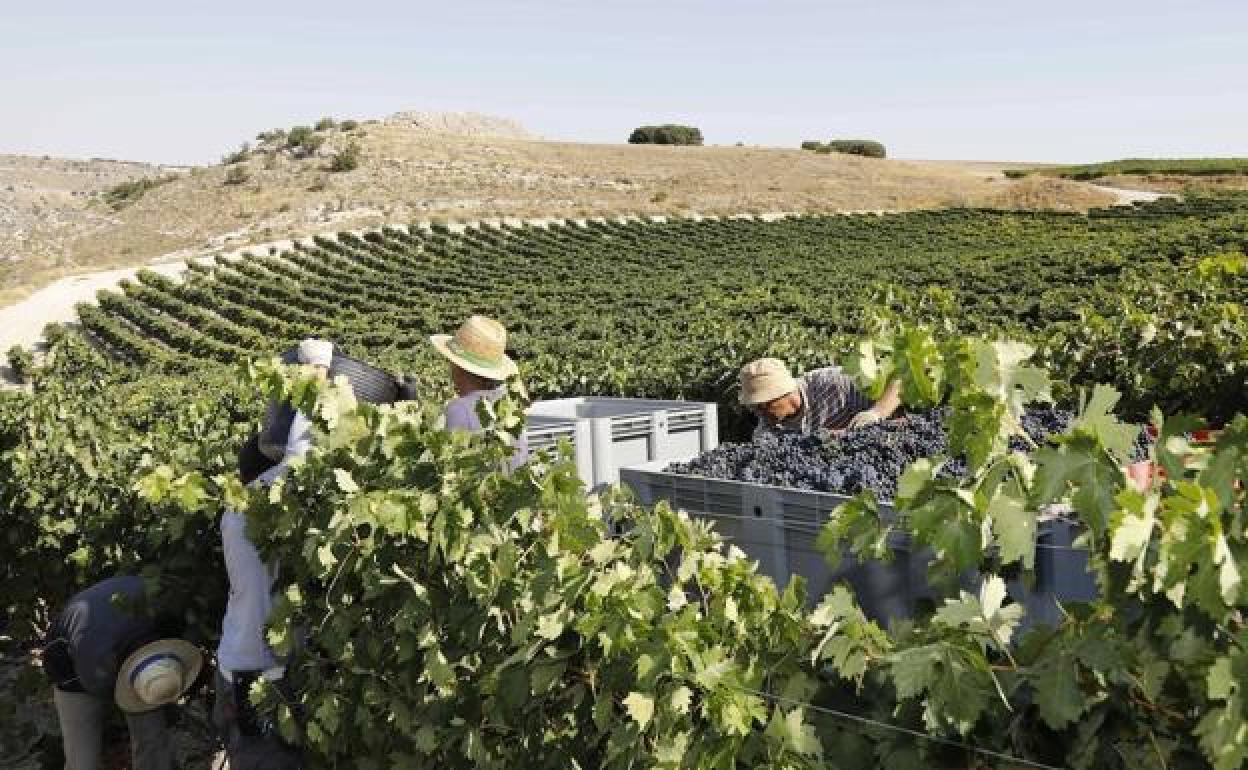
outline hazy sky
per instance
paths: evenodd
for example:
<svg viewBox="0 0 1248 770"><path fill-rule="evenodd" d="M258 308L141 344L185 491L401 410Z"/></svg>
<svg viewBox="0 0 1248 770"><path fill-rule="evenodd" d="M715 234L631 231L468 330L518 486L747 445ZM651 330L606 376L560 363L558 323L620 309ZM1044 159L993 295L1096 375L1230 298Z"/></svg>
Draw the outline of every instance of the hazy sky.
<svg viewBox="0 0 1248 770"><path fill-rule="evenodd" d="M904 1L823 2L710 0L539 2L214 1L124 0L9 2L0 12L0 152L110 157L165 162L212 162L262 129L311 121L320 116L381 117L401 109L471 110L513 117L545 138L619 143L639 123L688 122L701 127L709 144L796 145L801 139L863 136L882 140L896 157L1079 161L1131 156L1248 155L1248 0Z"/></svg>

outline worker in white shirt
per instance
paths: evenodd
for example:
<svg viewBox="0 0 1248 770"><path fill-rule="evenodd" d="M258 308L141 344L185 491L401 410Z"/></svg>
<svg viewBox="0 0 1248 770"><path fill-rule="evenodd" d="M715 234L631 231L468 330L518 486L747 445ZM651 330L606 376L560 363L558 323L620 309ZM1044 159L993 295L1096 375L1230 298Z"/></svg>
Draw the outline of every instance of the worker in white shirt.
<svg viewBox="0 0 1248 770"><path fill-rule="evenodd" d="M450 362L451 377L457 396L446 405L445 414L447 429L480 432L482 428L476 409L481 399L498 400L505 392L504 381L518 373L518 367L505 353L507 337L506 329L496 320L475 314L465 321L453 335L439 334L429 338L436 350ZM528 460L528 443L522 436L517 443L511 466L513 470Z"/></svg>
<svg viewBox="0 0 1248 770"><path fill-rule="evenodd" d="M261 727L248 698L250 683L260 676L273 683L283 678L284 669L265 640L265 625L272 607L272 590L276 575L276 565L266 565L246 533L246 519L240 512L226 510L221 519L221 536L230 589L217 656L218 667L213 719L226 736L227 751L243 737L257 735ZM262 473L251 483L268 485L286 473L291 460L306 454L312 444L312 423L303 413L296 412L289 432L284 455L280 462ZM320 377L327 377L333 355L332 342L307 338L298 345L298 363L311 367Z"/></svg>

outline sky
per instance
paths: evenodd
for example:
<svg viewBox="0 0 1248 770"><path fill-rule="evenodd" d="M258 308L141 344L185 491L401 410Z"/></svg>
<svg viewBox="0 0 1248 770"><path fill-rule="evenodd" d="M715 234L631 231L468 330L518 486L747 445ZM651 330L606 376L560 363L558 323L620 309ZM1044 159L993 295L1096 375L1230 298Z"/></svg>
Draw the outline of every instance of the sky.
<svg viewBox="0 0 1248 770"><path fill-rule="evenodd" d="M210 163L262 130L311 122L322 116L377 118L405 109L482 112L512 118L547 139L617 143L641 124L676 122L700 126L708 144L795 146L804 139L873 138L885 143L893 157L1078 162L1127 157L1248 156L1248 0L906 1L670 0L543 2L376 0L279 2L275 0L128 0L18 3L12 0L0 16L0 152L128 159L167 163Z"/></svg>

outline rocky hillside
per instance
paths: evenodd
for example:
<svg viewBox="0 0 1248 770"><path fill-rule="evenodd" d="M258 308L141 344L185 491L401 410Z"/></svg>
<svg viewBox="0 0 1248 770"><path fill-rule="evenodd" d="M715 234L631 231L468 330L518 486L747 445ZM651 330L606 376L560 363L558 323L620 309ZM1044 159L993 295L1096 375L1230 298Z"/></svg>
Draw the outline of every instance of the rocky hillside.
<svg viewBox="0 0 1248 770"><path fill-rule="evenodd" d="M15 299L28 289L70 272L145 263L154 258L172 258L325 231L434 219L471 220L507 217L583 217L620 214L671 215L903 209L967 205L1083 208L1114 200L1077 183L1058 184L1040 197L1010 181L954 168L776 148L601 145L537 140L515 122L481 115L403 112L381 121L326 121L315 127L264 132L216 165L180 170L119 163L9 159L12 177L0 183L0 213L0 236L0 301Z"/></svg>
<svg viewBox="0 0 1248 770"><path fill-rule="evenodd" d="M0 155L0 263L13 263L31 258L53 257L67 251L69 242L95 230L117 224L119 220L107 209L88 205L94 199L121 184L156 178L173 171L148 164L101 159L79 160L11 155Z"/></svg>

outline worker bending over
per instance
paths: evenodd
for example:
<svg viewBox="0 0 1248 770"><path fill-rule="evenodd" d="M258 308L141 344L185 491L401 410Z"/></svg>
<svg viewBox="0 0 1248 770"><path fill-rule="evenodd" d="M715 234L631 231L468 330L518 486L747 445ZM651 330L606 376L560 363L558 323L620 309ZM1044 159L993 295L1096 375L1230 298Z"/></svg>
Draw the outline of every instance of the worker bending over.
<svg viewBox="0 0 1248 770"><path fill-rule="evenodd" d="M740 371L740 402L758 414L759 422L754 434L755 439L769 432L785 431L806 434L835 433L862 427L890 417L900 405L899 382L891 382L880 399L873 403L839 367L831 366L808 371L799 378L793 378L784 362L774 358L764 358L747 363Z"/></svg>

